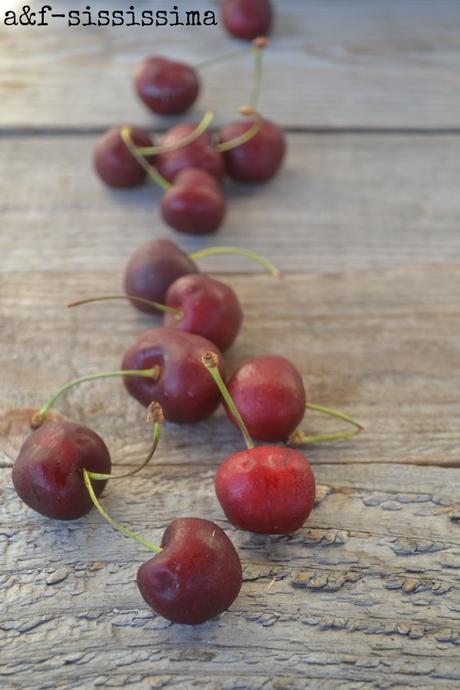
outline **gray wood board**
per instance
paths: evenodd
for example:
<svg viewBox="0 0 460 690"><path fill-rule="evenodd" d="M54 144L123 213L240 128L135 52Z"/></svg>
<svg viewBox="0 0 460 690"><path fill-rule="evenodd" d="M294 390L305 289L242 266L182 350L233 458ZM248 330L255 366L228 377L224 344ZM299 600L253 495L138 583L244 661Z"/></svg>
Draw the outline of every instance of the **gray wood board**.
<svg viewBox="0 0 460 690"><path fill-rule="evenodd" d="M272 42L266 54L266 67L260 109L286 127L458 128L460 119L459 75L460 71L459 3L455 0L388 0L380 2L328 0L277 0L278 18ZM243 45L224 33L223 27L115 28L80 27L66 28L62 20L57 20L48 27L0 27L0 65L4 107L0 110L0 128L75 127L108 127L124 120L163 129L168 121L150 115L133 94L132 74L142 59L152 53L168 55L195 64ZM204 89L196 110L215 109L221 121L235 117L236 109L249 99L252 68L250 57L208 68L203 74ZM202 0L179 3L182 9L210 9L213 5ZM165 2L140 1L135 4L137 8L165 9ZM60 0L60 9L83 9L86 4ZM93 9L107 8L107 3L93 2ZM29 3L35 11L43 3L33 0Z"/></svg>

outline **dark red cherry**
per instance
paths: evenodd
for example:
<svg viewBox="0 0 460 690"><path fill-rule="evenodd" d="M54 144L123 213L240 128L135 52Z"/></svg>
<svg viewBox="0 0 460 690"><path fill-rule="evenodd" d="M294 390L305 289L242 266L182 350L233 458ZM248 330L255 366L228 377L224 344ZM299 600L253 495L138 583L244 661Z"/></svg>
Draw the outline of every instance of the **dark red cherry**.
<svg viewBox="0 0 460 690"><path fill-rule="evenodd" d="M286 146L284 133L277 125L265 119L260 130L247 142L224 153L226 169L230 177L237 181L251 183L258 183L266 181L274 176L278 171L285 156ZM224 143L242 135L253 125L249 122L240 121L225 125L220 131L220 142Z"/></svg>
<svg viewBox="0 0 460 690"><path fill-rule="evenodd" d="M258 37L267 35L270 31L272 23L272 10L270 0L224 0L222 7L222 16L224 24L228 31L237 38L251 40Z"/></svg>
<svg viewBox="0 0 460 690"><path fill-rule="evenodd" d="M211 341L222 351L230 347L235 340L239 332L243 317L243 313L235 292L227 285L205 274L198 273L185 276L180 278L171 285L166 296L166 305L183 310L183 317L179 319L174 314L166 313L164 321L165 326L197 334Z"/></svg>
<svg viewBox="0 0 460 690"><path fill-rule="evenodd" d="M300 451L289 448L276 446L259 446L259 447L233 454L222 464L217 473L215 481L216 494L226 515L232 524L249 531L266 534L285 534L293 532L302 526L313 508L315 497L315 479L308 460Z"/></svg>
<svg viewBox="0 0 460 690"><path fill-rule="evenodd" d="M226 611L239 594L242 582L242 571L240 559L231 541L222 529L212 522L196 518L181 518L173 521L164 533L161 544L163 550L151 559L140 566L137 576L137 584L144 599L153 610L168 620L178 623L193 625L201 623Z"/></svg>
<svg viewBox="0 0 460 690"><path fill-rule="evenodd" d="M12 471L12 479L17 494L30 508L50 518L69 520L80 518L90 511L93 505L83 479L82 468L94 472L109 474L111 470L111 461L108 449L103 441L95 432L84 426L68 422L48 422L32 433L22 445ZM96 495L101 495L107 481L97 480L92 482Z"/></svg>
<svg viewBox="0 0 460 690"><path fill-rule="evenodd" d="M178 149L157 155L154 160L155 167L165 179L172 183L181 170L188 168L198 168L203 169L219 181L224 177L225 167L223 156L214 147L211 133L205 132L191 143ZM169 130L161 142L161 146L168 146L175 145L196 130L196 124L181 124Z"/></svg>
<svg viewBox="0 0 460 690"><path fill-rule="evenodd" d="M124 280L124 286L126 294L163 304L165 303L168 288L179 278L185 275L198 272L198 267L180 247L170 240L162 239L147 242L138 248L131 257L126 268ZM144 313L163 313L152 307L132 300L132 305Z"/></svg>
<svg viewBox="0 0 460 690"><path fill-rule="evenodd" d="M260 441L271 442L285 441L298 426L305 414L306 394L302 379L296 368L285 358L278 356L260 356L249 359L237 370L228 383L230 393L247 427L251 437ZM236 422L227 408L227 413L233 424L237 426Z"/></svg>
<svg viewBox="0 0 460 690"><path fill-rule="evenodd" d="M209 351L217 353L219 360L219 369L223 372L223 359L216 346L208 340L197 335L168 328L154 328L144 332L126 353L123 359L122 368L129 370L151 368L158 364L160 368L159 378L155 381L147 378L129 377L124 378L125 385L129 393L145 406L149 405L152 400L158 401L163 409L165 420L180 423L194 423L209 417L218 407L220 400L220 393L202 363L202 357Z"/></svg>
<svg viewBox="0 0 460 690"><path fill-rule="evenodd" d="M171 227L180 232L195 234L205 234L214 232L219 228L223 221L226 209L226 202L222 189L214 177L202 169L196 168L188 168L181 171L175 179L172 187L167 191L162 200L161 207L162 215L166 223Z"/></svg>
<svg viewBox="0 0 460 690"><path fill-rule="evenodd" d="M197 72L191 67L183 63L174 61L158 56L154 56L144 60L137 70L134 78L136 91L141 99L150 110L161 115L173 115L182 113L190 108L196 100L200 89L200 82Z"/></svg>
<svg viewBox="0 0 460 690"><path fill-rule="evenodd" d="M94 155L94 167L101 178L107 185L119 188L139 186L145 182L147 173L135 159L120 136L122 127L115 127L106 132L96 147ZM148 147L153 145L152 140L148 134L139 128L131 127L131 136L135 146Z"/></svg>

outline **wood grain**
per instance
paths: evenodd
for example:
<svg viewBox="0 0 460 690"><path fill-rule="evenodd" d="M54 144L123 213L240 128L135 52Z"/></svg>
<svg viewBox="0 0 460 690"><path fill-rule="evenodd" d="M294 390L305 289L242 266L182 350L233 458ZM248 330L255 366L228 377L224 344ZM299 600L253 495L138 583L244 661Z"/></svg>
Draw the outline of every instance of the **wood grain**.
<svg viewBox="0 0 460 690"><path fill-rule="evenodd" d="M0 233L0 247L3 271L122 271L127 258L138 245L153 237L170 236L190 251L211 244L233 244L261 251L276 261L284 272L305 272L367 267L372 265L401 266L437 263L456 264L460 259L457 182L460 174L460 139L454 136L431 137L392 135L316 135L296 134L288 137L289 151L284 172L266 186L246 187L228 184L228 215L221 232L214 236L195 238L175 234L162 222L158 208L161 192L149 185L138 191L110 191L98 180L92 170L92 156L97 136L6 138L1 142L0 175L1 206L4 231ZM240 272L259 270L238 256L203 261L202 266Z"/></svg>
<svg viewBox="0 0 460 690"><path fill-rule="evenodd" d="M266 68L261 110L286 127L458 128L460 117L459 75L460 71L459 5L456 0L387 0L383 3L352 0L345 3L340 0L321 1L277 0L278 18L272 44L266 55ZM132 93L132 74L141 60L152 53L165 53L195 64L242 45L226 35L222 27L130 28L66 28L60 19L48 27L0 27L0 68L5 107L0 110L0 128L87 127L106 128L123 120L163 128L167 122L151 116ZM250 91L251 61L242 59L206 70L203 74L204 90L197 107L215 109L221 120L233 118L238 107L247 101ZM213 6L204 0L181 2L182 9L209 9ZM165 8L164 1L138 0L135 7ZM86 4L60 0L60 9L82 7ZM100 0L90 4L95 10L114 6ZM35 9L43 3L33 0L29 4Z"/></svg>
<svg viewBox="0 0 460 690"><path fill-rule="evenodd" d="M0 28L0 258L0 685L8 690L91 690L95 688L235 690L452 690L460 686L460 457L459 343L460 339L459 124L460 6L455 0L390 0L386 3L279 0L276 32L266 60L262 110L290 129L286 169L267 186L247 189L228 184L229 212L223 231L212 238L181 238L165 229L158 212L159 192L153 188L113 193L96 180L90 163L98 132L119 120L136 121L161 131L170 123L147 115L131 92L130 74L146 53L171 52L193 63L240 45L216 30L121 30ZM244 589L228 613L199 627L173 626L145 606L135 586L136 569L150 554L104 525L95 510L80 521L61 525L31 512L15 495L9 474L33 412L60 383L85 372L118 367L122 354L141 330L159 324L118 302L67 310L64 304L78 297L118 291L127 257L142 242L162 235L177 239L188 252L215 242L261 250L278 263L286 278L279 283L240 257L209 258L200 265L233 285L246 311L242 334L227 356L229 372L254 353L282 353L298 365L313 401L340 408L362 421L367 431L352 441L306 448L318 481L317 504L305 526L293 536L263 537L240 532L226 522L214 493L212 480L221 460L243 443L221 411L199 426L167 425L154 461L142 474L108 486L103 501L113 516L156 541L173 517L195 515L212 519L226 529L242 554ZM118 466L135 466L146 451L149 433L143 410L115 379L80 387L58 402L58 412L89 425L104 437ZM196 110L215 106L219 121L232 117L250 83L250 62L244 59L205 72L205 92ZM312 432L338 428L320 415L307 414L303 427ZM205 0L194 0L183 7L210 8ZM137 7L163 8L164 2L138 2ZM76 5L62 0L59 10Z"/></svg>

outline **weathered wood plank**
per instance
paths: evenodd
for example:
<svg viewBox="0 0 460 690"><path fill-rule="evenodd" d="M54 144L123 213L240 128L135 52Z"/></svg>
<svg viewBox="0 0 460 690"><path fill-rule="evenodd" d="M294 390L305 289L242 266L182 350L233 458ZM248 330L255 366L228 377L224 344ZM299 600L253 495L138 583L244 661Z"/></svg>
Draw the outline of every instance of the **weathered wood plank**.
<svg viewBox="0 0 460 690"><path fill-rule="evenodd" d="M366 473L357 465L339 467L327 465L316 467L321 499L306 526L291 538L256 537L229 529L241 552L246 576L241 596L226 615L195 630L168 624L145 609L133 583L137 566L146 557L139 547L111 531L94 513L74 525L55 524L28 511L16 498L2 469L1 482L6 487L1 513L5 561L1 584L6 606L0 625L4 633L5 665L0 668L5 680L14 672L14 683L46 688L46 680L60 687L86 687L97 677L101 688L124 683L122 673L131 673L131 681L141 683L146 674L157 678L158 687L172 687L180 681L193 687L205 673L214 679L211 687L240 688L276 687L251 675L258 673L280 679L280 687L319 687L358 687L381 688L390 686L416 687L419 675L428 687L454 687L460 678L456 649L460 641L458 570L460 566L460 544L450 512L458 489L458 471L445 469L392 466L376 468L376 473ZM228 529L212 491L213 470L189 467L151 466L145 473L152 481L136 476L120 485L111 484L104 502L111 513L157 539L177 507L176 486L181 486L181 514L197 513L215 519ZM399 504L397 534L408 533L398 537L387 529L386 516L395 514L389 503ZM78 673L68 680L71 664L78 664ZM40 553L25 547L40 543ZM74 630L78 630L78 652L75 647ZM397 491L400 486L410 487L410 493Z"/></svg>
<svg viewBox="0 0 460 690"><path fill-rule="evenodd" d="M459 6L457 0L388 0L384 3L371 3L364 0L340 0L300 2L296 0L277 0L278 22L272 45L266 56L266 72L261 108L286 127L311 127L457 128L460 117L460 98L457 86L460 69ZM224 34L223 28L103 28L65 28L60 19L48 27L0 27L0 92L5 106L0 113L0 127L107 127L119 121L155 122L132 94L131 76L139 61L152 52L170 54L195 64L238 45ZM204 76L206 88L198 108L215 108L221 118L233 117L237 107L249 98L250 64L244 59L207 70ZM180 2L182 9L210 9L209 1ZM137 8L164 9L164 2L144 1L135 2ZM60 1L60 10L75 9L75 3ZM103 2L92 2L93 10L107 7ZM43 3L33 0L30 4L34 10Z"/></svg>
<svg viewBox="0 0 460 690"><path fill-rule="evenodd" d="M459 466L458 342L460 334L460 310L455 296L460 292L460 271L451 268L353 271L333 274L289 275L282 284L268 276L235 276L228 278L240 297L246 314L243 332L228 357L230 371L240 361L257 353L283 353L295 362L306 381L312 400L343 409L361 420L368 431L353 442L312 449L309 453L315 462L395 462ZM125 350L140 331L156 322L119 303L83 307L68 312L63 304L79 296L111 293L117 286L117 276L111 273L27 273L6 273L3 278L3 344L0 350L0 366L2 371L4 410L39 406L58 384L86 372L117 368ZM122 383L114 381L82 386L60 403L59 409L87 420L109 436L116 456L122 451L135 463L148 434L139 404L124 396ZM217 416L196 428L171 426L166 444L170 461L182 463L186 452L189 462L213 463L241 442L238 432ZM313 430L330 427L328 421L311 414L306 417L305 426ZM17 438L13 429L7 452L17 451ZM16 429L24 428L28 414L20 415Z"/></svg>
<svg viewBox="0 0 460 690"><path fill-rule="evenodd" d="M92 173L91 160L96 137L59 138L7 138L0 141L0 199L2 214L0 245L3 271L43 270L86 271L120 271L134 248L151 237L171 236L190 250L215 243L238 245L262 251L276 260L283 271L313 271L374 265L400 266L442 262L455 263L460 260L460 238L457 219L460 207L457 186L460 169L460 139L452 136L431 137L375 136L315 136L298 134L289 136L289 152L285 169L268 185L256 188L228 185L229 209L227 219L219 234L205 238L192 238L169 231L161 220L158 205L161 194L151 186L135 191L111 192ZM228 271L249 271L253 267L241 258L207 260L204 266L222 266Z"/></svg>

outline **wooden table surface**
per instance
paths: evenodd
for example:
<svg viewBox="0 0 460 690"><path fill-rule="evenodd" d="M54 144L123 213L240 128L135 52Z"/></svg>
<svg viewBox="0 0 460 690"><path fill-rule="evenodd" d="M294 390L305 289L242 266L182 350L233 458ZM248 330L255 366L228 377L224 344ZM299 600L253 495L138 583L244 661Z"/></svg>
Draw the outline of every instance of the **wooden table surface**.
<svg viewBox="0 0 460 690"><path fill-rule="evenodd" d="M202 688L206 690L416 688L458 688L460 684L460 429L460 191L460 6L457 0L279 0L276 31L268 51L261 110L287 129L290 150L284 171L270 183L258 189L230 186L230 215L214 242L257 249L274 258L286 275L280 284L240 257L207 258L201 266L231 282L243 302L246 319L239 341L228 354L229 369L256 352L285 354L299 366L314 401L340 408L361 420L367 432L355 440L307 449L319 484L317 505L304 528L292 536L262 537L240 532L226 522L213 490L213 477L221 459L241 446L241 439L220 414L194 428L168 425L154 463L141 474L107 488L103 503L115 517L156 541L173 517L193 515L212 519L225 528L240 550L245 574L241 594L228 613L197 628L170 624L147 609L134 583L137 567L148 555L142 547L114 532L95 511L77 522L59 524L33 513L15 496L10 479L12 463L27 432L29 415L60 383L86 372L116 368L125 349L151 320L117 303L68 311L63 306L75 297L118 291L125 262L135 247L152 237L172 237L189 251L209 244L210 240L176 236L161 223L156 189L110 192L91 172L91 155L100 132L124 119L163 131L171 122L152 118L131 93L131 73L140 60L154 51L197 62L239 45L217 29L156 29L0 28L0 224L1 294L0 541L1 545L0 686L7 688ZM96 429L106 440L118 466L135 466L149 444L143 411L116 380L80 387L58 403L61 412ZM222 123L248 98L251 64L245 58L208 70L196 115L211 106ZM314 431L331 427L323 419L309 415L304 428ZM209 2L194 0L183 7L209 9ZM165 7L165 2L138 3L137 7ZM58 3L69 8L87 3Z"/></svg>

